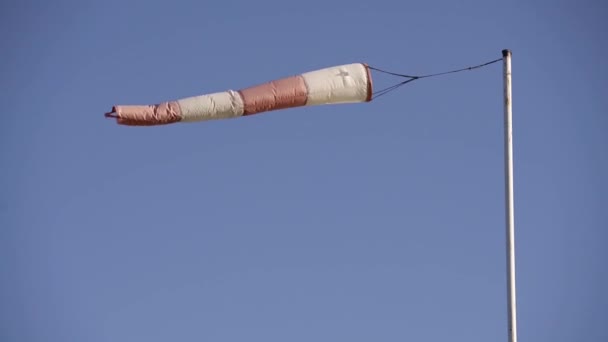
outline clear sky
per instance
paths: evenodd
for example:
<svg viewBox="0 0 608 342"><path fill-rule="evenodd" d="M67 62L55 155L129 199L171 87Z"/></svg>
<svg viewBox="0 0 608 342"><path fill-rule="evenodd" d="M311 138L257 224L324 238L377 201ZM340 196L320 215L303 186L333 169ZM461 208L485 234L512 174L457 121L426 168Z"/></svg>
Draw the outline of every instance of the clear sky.
<svg viewBox="0 0 608 342"><path fill-rule="evenodd" d="M507 341L503 162L502 65L497 63L480 70L415 82L371 103L291 109L232 120L144 128L119 126L102 116L113 104L144 104L243 87L332 65L359 62L401 73L424 74L468 66L499 58L503 47L513 50L513 69L518 310L520 341L608 342L608 253L604 247L608 236L608 128L607 7L603 1L242 1L3 1L0 10L0 71L2 114L0 141L0 340L8 342L129 341L297 342L326 341ZM377 89L400 80L396 77L373 73Z"/></svg>

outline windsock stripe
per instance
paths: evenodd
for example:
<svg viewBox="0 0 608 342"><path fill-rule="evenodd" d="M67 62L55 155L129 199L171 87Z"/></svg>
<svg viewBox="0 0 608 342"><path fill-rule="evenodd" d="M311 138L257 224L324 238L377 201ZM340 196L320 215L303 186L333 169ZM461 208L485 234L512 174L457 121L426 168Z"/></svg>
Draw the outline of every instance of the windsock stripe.
<svg viewBox="0 0 608 342"><path fill-rule="evenodd" d="M118 123L126 125L160 125L178 122L181 120L181 112L180 107L176 101L172 101L154 105L142 105L120 106L114 106L112 111L116 113Z"/></svg>
<svg viewBox="0 0 608 342"><path fill-rule="evenodd" d="M243 89L239 91L244 103L244 115L250 115L275 110L304 106L307 100L307 88L302 77L298 75L269 82L259 85Z"/></svg>
<svg viewBox="0 0 608 342"><path fill-rule="evenodd" d="M181 121L188 122L192 122L217 119L225 119L238 117L244 114L244 103L242 98L237 91L228 90L223 92L208 94L181 99L177 101L181 109Z"/></svg>
<svg viewBox="0 0 608 342"><path fill-rule="evenodd" d="M307 105L335 104L344 103L364 102L368 99L368 95L370 88L370 79L367 73L367 67L360 63L351 64L327 68L304 73L302 76L307 84L308 92L308 96Z"/></svg>

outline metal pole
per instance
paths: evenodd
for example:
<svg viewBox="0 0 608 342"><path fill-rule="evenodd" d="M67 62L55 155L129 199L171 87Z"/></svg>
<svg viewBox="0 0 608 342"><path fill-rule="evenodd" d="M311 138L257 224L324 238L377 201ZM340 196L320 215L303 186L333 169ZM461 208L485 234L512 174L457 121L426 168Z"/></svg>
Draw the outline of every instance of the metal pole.
<svg viewBox="0 0 608 342"><path fill-rule="evenodd" d="M507 49L502 51L503 57L504 81L504 111L505 175L506 220L507 254L507 290L508 312L508 322L509 342L517 342L516 296L515 257L514 213L513 178L513 155L512 132L512 92L511 69L511 51Z"/></svg>

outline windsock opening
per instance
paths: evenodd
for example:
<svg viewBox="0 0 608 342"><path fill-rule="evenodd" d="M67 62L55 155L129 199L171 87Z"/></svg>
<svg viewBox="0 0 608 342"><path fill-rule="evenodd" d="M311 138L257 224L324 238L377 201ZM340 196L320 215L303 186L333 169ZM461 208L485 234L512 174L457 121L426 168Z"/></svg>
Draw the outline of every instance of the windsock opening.
<svg viewBox="0 0 608 342"><path fill-rule="evenodd" d="M114 106L110 112L103 113L105 114L103 115L107 118L118 118L118 116L114 108Z"/></svg>

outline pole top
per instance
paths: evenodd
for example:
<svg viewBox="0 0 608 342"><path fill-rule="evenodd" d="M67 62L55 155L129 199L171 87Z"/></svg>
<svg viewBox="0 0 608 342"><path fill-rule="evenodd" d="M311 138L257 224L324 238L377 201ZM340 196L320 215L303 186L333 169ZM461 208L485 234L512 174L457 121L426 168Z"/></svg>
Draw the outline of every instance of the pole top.
<svg viewBox="0 0 608 342"><path fill-rule="evenodd" d="M502 53L503 57L507 57L511 55L511 50L507 49L503 49L505 50L502 50Z"/></svg>

